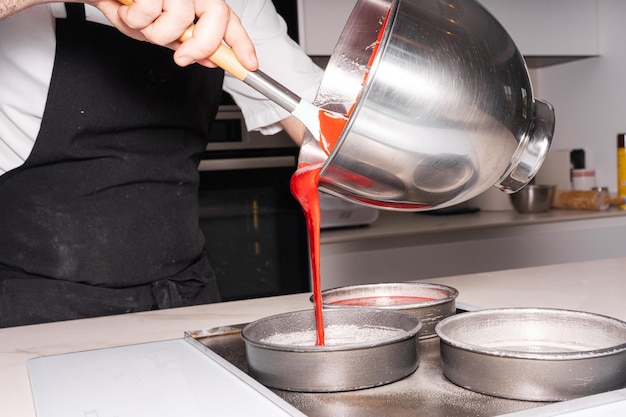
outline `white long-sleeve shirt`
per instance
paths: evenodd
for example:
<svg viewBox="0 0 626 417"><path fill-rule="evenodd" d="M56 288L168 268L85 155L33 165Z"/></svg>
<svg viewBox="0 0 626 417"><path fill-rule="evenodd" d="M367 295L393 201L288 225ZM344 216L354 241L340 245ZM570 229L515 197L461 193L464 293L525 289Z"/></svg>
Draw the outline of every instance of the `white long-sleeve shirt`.
<svg viewBox="0 0 626 417"><path fill-rule="evenodd" d="M33 148L39 131L44 110L55 57L55 18L66 17L63 3L48 3L29 8L0 21L0 175L19 166L27 159ZM230 7L240 18L255 46L261 70L307 100L313 100L323 73L287 35L285 23L276 12L270 0L226 0ZM224 90L231 94L241 109L249 129L268 134L277 133L281 128L278 122L288 116L287 112L264 97L242 82L226 74L224 82ZM86 5L87 20L103 24L111 24L96 8Z"/></svg>

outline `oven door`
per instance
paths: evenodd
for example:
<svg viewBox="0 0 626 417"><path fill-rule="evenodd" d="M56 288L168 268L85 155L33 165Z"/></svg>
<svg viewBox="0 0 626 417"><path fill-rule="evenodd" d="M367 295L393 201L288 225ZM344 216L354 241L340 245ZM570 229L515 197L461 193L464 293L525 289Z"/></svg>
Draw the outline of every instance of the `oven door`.
<svg viewBox="0 0 626 417"><path fill-rule="evenodd" d="M296 168L298 148L266 149L207 152L200 164L199 216L200 226L206 238L205 248L217 276L217 283L224 301L306 292L310 291L310 266L306 225L301 208L290 192L290 178Z"/></svg>

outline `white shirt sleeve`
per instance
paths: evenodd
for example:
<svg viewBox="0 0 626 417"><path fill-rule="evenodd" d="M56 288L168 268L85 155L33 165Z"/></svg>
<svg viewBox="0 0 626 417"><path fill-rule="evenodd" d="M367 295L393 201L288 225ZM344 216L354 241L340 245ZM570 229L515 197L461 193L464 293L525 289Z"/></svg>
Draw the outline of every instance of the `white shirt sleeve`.
<svg viewBox="0 0 626 417"><path fill-rule="evenodd" d="M54 20L47 4L34 6L8 17L0 21L0 175L23 164L33 149L39 130L45 106L54 60L55 41L54 32Z"/></svg>
<svg viewBox="0 0 626 417"><path fill-rule="evenodd" d="M313 101L322 78L323 72L287 34L287 25L276 11L274 6L270 0L226 0L230 7L240 18L255 46L259 62L259 69L306 100ZM241 109L245 119L248 130L257 130L265 134L272 134L282 130L279 121L287 117L289 113L263 96L241 81L227 74L224 83L224 90L230 94Z"/></svg>

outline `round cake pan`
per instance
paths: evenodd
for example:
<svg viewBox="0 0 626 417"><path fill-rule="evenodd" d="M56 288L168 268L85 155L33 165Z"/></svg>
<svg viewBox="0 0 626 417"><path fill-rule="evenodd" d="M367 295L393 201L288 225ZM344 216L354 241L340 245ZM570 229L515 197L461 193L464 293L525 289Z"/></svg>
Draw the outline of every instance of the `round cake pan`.
<svg viewBox="0 0 626 417"><path fill-rule="evenodd" d="M610 317L579 311L537 308L505 308L483 310L458 314L443 320L435 327L440 339L442 373L455 384L480 393L512 399L538 401L554 401L565 400L626 387L626 323Z"/></svg>
<svg viewBox="0 0 626 417"><path fill-rule="evenodd" d="M335 308L366 307L394 310L413 315L420 319L423 324L418 336L420 340L436 336L435 327L440 320L454 314L456 310L455 302L459 292L451 287L436 284L411 282L402 282L400 283L383 283L346 286L322 291L322 299L324 307L328 309Z"/></svg>
<svg viewBox="0 0 626 417"><path fill-rule="evenodd" d="M422 323L416 317L395 311L368 309L338 309L324 311L325 346L315 346L316 327L313 310L293 312L267 317L251 323L242 330L242 337L245 343L246 355L249 374L264 385L285 390L303 392L330 392L355 390L387 384L408 376L417 369L419 361L417 335Z"/></svg>

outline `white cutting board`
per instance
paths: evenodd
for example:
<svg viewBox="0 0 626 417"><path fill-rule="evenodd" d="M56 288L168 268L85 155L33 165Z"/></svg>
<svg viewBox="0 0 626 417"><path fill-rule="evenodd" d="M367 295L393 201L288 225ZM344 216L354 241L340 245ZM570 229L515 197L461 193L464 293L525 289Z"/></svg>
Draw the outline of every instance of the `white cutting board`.
<svg viewBox="0 0 626 417"><path fill-rule="evenodd" d="M99 417L182 416L189 417L212 416L305 416L269 390L211 351L202 352L183 339L164 341L35 358L28 361L28 365L36 410L38 417Z"/></svg>

